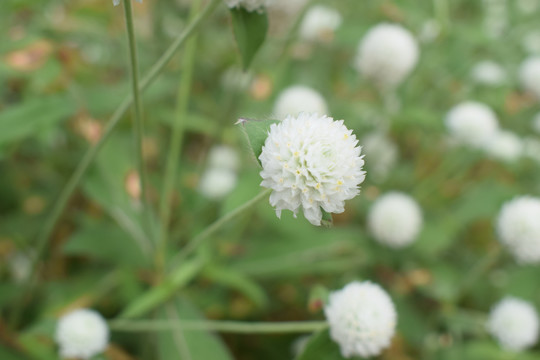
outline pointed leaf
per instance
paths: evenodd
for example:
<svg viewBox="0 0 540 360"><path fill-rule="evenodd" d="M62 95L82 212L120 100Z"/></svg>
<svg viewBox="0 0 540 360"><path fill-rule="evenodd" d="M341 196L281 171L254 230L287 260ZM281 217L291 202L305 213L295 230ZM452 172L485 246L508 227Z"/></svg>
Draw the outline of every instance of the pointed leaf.
<svg viewBox="0 0 540 360"><path fill-rule="evenodd" d="M310 338L303 351L299 356L297 356L296 360L311 360L315 359L322 360L344 360L340 352L339 346L330 338L329 332L328 328L315 334Z"/></svg>
<svg viewBox="0 0 540 360"><path fill-rule="evenodd" d="M321 226L328 228L331 228L333 225L333 219L331 213L326 212L325 210L321 208L322 215Z"/></svg>
<svg viewBox="0 0 540 360"><path fill-rule="evenodd" d="M261 164L259 158L261 153L269 131L272 124L280 123L278 120L265 120L243 119L239 119L236 124L240 124L247 138L250 147L257 161Z"/></svg>
<svg viewBox="0 0 540 360"><path fill-rule="evenodd" d="M241 57L244 70L248 68L257 52L263 43L265 39L268 26L268 19L266 13L260 13L256 11L250 12L241 7L231 9L233 30L236 41Z"/></svg>

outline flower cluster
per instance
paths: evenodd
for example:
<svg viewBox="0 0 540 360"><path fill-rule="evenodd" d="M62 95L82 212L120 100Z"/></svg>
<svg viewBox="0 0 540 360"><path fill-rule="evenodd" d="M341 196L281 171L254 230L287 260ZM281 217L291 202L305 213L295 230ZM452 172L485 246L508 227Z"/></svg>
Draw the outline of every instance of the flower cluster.
<svg viewBox="0 0 540 360"><path fill-rule="evenodd" d="M328 304L324 307L324 312L330 327L330 336L340 346L341 354L347 358L354 356L369 357L378 355L389 345L394 334L397 321L397 314L393 302L387 293L378 285L367 281L362 282L352 282L340 290L330 293Z"/></svg>
<svg viewBox="0 0 540 360"><path fill-rule="evenodd" d="M489 140L498 132L498 122L495 113L486 105L478 102L466 101L455 106L447 113L445 120L445 124L453 138L459 142L474 147L484 147Z"/></svg>
<svg viewBox="0 0 540 360"><path fill-rule="evenodd" d="M341 15L334 9L322 5L318 5L310 8L307 12L301 24L299 32L301 38L310 41L328 40L332 38L334 32L340 25L342 21Z"/></svg>
<svg viewBox="0 0 540 360"><path fill-rule="evenodd" d="M263 179L261 186L272 189L270 204L275 207L277 216L280 217L282 210L290 210L296 215L301 208L305 217L314 225L321 225L322 209L329 213L340 213L344 211L344 201L351 199L359 193L359 185L364 181L365 173L362 169L364 162L358 142L352 131L346 128L342 120L336 122L330 117L307 113L302 113L296 117L289 116L279 123L272 125L259 158L263 168L260 174Z"/></svg>

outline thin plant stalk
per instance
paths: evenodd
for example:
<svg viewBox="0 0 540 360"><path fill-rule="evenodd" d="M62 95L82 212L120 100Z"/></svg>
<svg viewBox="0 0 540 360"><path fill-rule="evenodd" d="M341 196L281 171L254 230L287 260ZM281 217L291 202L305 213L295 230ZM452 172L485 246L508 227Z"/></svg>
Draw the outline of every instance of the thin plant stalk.
<svg viewBox="0 0 540 360"><path fill-rule="evenodd" d="M328 327L328 323L324 321L275 322L250 322L228 321L220 321L204 320L200 321L192 320L181 320L177 321L163 320L138 320L134 321L116 320L109 323L109 327L114 331L125 332L169 331L173 330L196 331L214 331L226 333L251 334L258 333L278 333L282 334L287 333L307 333L322 330Z"/></svg>
<svg viewBox="0 0 540 360"><path fill-rule="evenodd" d="M31 270L25 283L23 291L23 300L18 302L17 305L12 313L11 324L15 326L26 303L29 291L33 286L37 279L40 267L40 261L44 254L47 243L71 197L88 169L99 152L109 138L116 126L133 102L133 96L127 95L112 115L104 129L103 135L96 144L88 149L59 195L48 216L38 236L35 247L35 255L32 261ZM167 49L151 68L139 85L139 91L144 91L154 82L177 51L193 34L201 25L206 18L214 11L221 2L221 0L213 0L207 6L184 30Z"/></svg>
<svg viewBox="0 0 540 360"><path fill-rule="evenodd" d="M141 199L143 213L150 214L149 204L147 194L147 174L145 168L143 150L143 138L144 130L142 101L139 88L139 71L137 49L133 21L132 0L124 0L124 12L126 25L126 29L128 37L130 63L133 103L134 133L135 147L135 153L141 189ZM151 216L148 214L148 219L147 235L151 235Z"/></svg>
<svg viewBox="0 0 540 360"><path fill-rule="evenodd" d="M188 104L189 103L191 84L196 52L196 36L190 39L186 45L183 61L182 74L179 87L176 114L167 159L160 203L160 218L161 222L156 257L156 263L158 271L162 271L165 265L165 256L169 234L169 229L171 214L171 199L177 174L178 164L181 152ZM200 7L200 0L193 0L189 18L192 20L196 15Z"/></svg>
<svg viewBox="0 0 540 360"><path fill-rule="evenodd" d="M203 231L192 239L172 261L173 267L178 267L184 259L192 253L199 245L216 232L223 226L229 222L237 216L250 209L260 201L266 197L271 191L271 189L266 189L248 201L214 222Z"/></svg>

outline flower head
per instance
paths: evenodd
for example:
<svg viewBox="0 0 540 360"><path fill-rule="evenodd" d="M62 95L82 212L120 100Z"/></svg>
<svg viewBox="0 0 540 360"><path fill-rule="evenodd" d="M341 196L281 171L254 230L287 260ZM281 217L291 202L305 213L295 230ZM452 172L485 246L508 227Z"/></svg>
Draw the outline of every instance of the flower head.
<svg viewBox="0 0 540 360"><path fill-rule="evenodd" d="M296 116L302 112L324 114L328 113L327 105L325 100L320 93L309 87L300 85L296 85L287 88L280 93L275 103L274 110L275 115L280 119L282 119L289 115Z"/></svg>
<svg viewBox="0 0 540 360"><path fill-rule="evenodd" d="M207 160L207 166L201 177L199 184L199 191L208 198L216 200L221 199L232 191L236 187L238 175L237 174L240 162L237 152L233 148L223 145L216 145L210 149Z"/></svg>
<svg viewBox="0 0 540 360"><path fill-rule="evenodd" d="M323 308L330 327L330 337L339 344L342 355L347 358L354 356L368 357L380 354L390 343L395 331L397 316L393 302L387 293L378 285L367 281L362 282L353 282L347 285L343 289L330 293L328 304Z"/></svg>
<svg viewBox="0 0 540 360"><path fill-rule="evenodd" d="M527 91L533 94L536 98L540 99L540 56L534 56L528 58L521 64L519 74L520 81L523 88Z"/></svg>
<svg viewBox="0 0 540 360"><path fill-rule="evenodd" d="M540 199L532 196L520 196L504 204L498 216L496 227L499 239L508 249L514 256L518 262L525 264L530 263L540 263Z"/></svg>
<svg viewBox="0 0 540 360"><path fill-rule="evenodd" d="M320 5L316 5L309 9L304 17L299 31L301 38L310 41L315 41L331 39L334 32L340 25L342 21L341 15L335 9Z"/></svg>
<svg viewBox="0 0 540 360"><path fill-rule="evenodd" d="M246 9L246 10L250 12L255 11L261 11L271 4L274 0L224 0L224 1L229 8L237 8L242 7Z"/></svg>
<svg viewBox="0 0 540 360"><path fill-rule="evenodd" d="M417 63L419 55L418 44L410 32L406 29L399 25L383 23L371 28L359 44L356 62L356 67L359 72L368 78L374 80L380 87L394 87L400 84L409 73L413 70Z"/></svg>
<svg viewBox="0 0 540 360"><path fill-rule="evenodd" d="M491 61L481 61L474 66L471 72L471 76L476 83L489 86L497 86L503 84L506 80L506 73L504 69L498 63Z"/></svg>
<svg viewBox="0 0 540 360"><path fill-rule="evenodd" d="M487 326L488 331L494 336L503 348L512 351L521 351L533 346L537 342L539 325L537 312L533 306L529 302L513 297L506 297L493 307L489 315Z"/></svg>
<svg viewBox="0 0 540 360"><path fill-rule="evenodd" d="M279 123L272 125L259 157L263 169L260 174L263 179L261 186L273 189L270 199L271 205L275 207L279 218L283 209L290 210L295 214L302 208L304 216L314 225L320 225L322 216L321 208L330 213L340 213L344 211L344 201L351 199L359 193L359 186L365 178L365 173L362 169L364 162L356 136L343 124L343 120L335 121L330 117L307 113L302 113L296 117L289 116Z"/></svg>
<svg viewBox="0 0 540 360"><path fill-rule="evenodd" d="M495 113L486 105L478 102L466 101L454 106L447 114L445 120L445 124L452 136L461 143L475 147L482 147L498 132L498 122Z"/></svg>
<svg viewBox="0 0 540 360"><path fill-rule="evenodd" d="M486 144L486 150L488 154L494 158L509 162L513 162L519 159L523 155L524 147L523 143L519 136L509 131L498 131Z"/></svg>
<svg viewBox="0 0 540 360"><path fill-rule="evenodd" d="M380 243L395 248L400 248L408 245L415 240L422 227L422 212L420 207L414 199L405 194L397 192L390 192L378 198L371 208L368 215L368 226L375 239Z"/></svg>
<svg viewBox="0 0 540 360"><path fill-rule="evenodd" d="M57 325L55 338L60 348L60 356L68 358L78 358L87 359L104 351L107 346L109 339L109 330L107 324L103 318L98 312L88 309L77 309L65 315L60 318Z"/></svg>

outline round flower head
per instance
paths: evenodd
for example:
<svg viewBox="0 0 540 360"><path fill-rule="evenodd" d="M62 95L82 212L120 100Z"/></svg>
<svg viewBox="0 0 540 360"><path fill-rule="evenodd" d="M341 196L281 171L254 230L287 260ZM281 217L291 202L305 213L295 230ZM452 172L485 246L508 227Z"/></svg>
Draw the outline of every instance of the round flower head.
<svg viewBox="0 0 540 360"><path fill-rule="evenodd" d="M489 86L497 86L503 84L506 80L506 74L504 69L498 64L492 61L483 61L476 64L471 71L471 75L474 81L477 83Z"/></svg>
<svg viewBox="0 0 540 360"><path fill-rule="evenodd" d="M513 162L517 160L522 156L523 152L523 143L519 137L515 134L511 132L507 131L499 131L486 143L486 150L488 154L494 158L509 162Z"/></svg>
<svg viewBox="0 0 540 360"><path fill-rule="evenodd" d="M199 185L199 190L201 194L210 199L218 200L224 197L232 191L236 187L237 181L237 175L234 170L212 167L204 171L201 177Z"/></svg>
<svg viewBox="0 0 540 360"><path fill-rule="evenodd" d="M532 196L520 196L504 204L499 214L497 221L497 232L501 243L505 245L514 256L518 262L525 264L530 263L540 263L540 199Z"/></svg>
<svg viewBox="0 0 540 360"><path fill-rule="evenodd" d="M60 318L57 325L55 339L59 345L61 357L68 358L76 358L87 359L104 351L108 345L109 337L109 330L106 322L100 314L95 311L88 309L77 309L65 315Z"/></svg>
<svg viewBox="0 0 540 360"><path fill-rule="evenodd" d="M540 134L540 113L536 114L533 120L532 125L533 130L537 133Z"/></svg>
<svg viewBox="0 0 540 360"><path fill-rule="evenodd" d="M391 169L396 163L398 159L398 149L394 142L393 142L382 133L375 132L367 135L361 139L362 147L364 153L367 161L366 166L369 172L371 178L375 178L377 181L384 180Z"/></svg>
<svg viewBox="0 0 540 360"><path fill-rule="evenodd" d="M236 150L228 146L224 145L214 145L210 150L208 154L208 158L207 163L209 167L217 168L221 168L231 170L237 170L240 164L240 160L238 154Z"/></svg>
<svg viewBox="0 0 540 360"><path fill-rule="evenodd" d="M488 106L481 103L470 101L466 101L455 106L447 113L445 120L445 124L451 134L458 142L475 147L483 147L491 137L495 136L498 130L498 122L495 114Z"/></svg>
<svg viewBox="0 0 540 360"><path fill-rule="evenodd" d="M303 112L323 114L327 114L328 111L326 102L322 96L318 92L311 88L306 86L296 85L287 88L281 92L276 101L274 108L275 115L280 119L282 119L289 115L296 116L300 113Z"/></svg>
<svg viewBox="0 0 540 360"><path fill-rule="evenodd" d="M527 91L531 93L536 97L540 99L540 57L530 57L521 64L520 69L519 75L521 84L523 88Z"/></svg>
<svg viewBox="0 0 540 360"><path fill-rule="evenodd" d="M421 229L423 221L421 209L415 200L409 196L405 194L397 192L390 192L378 198L371 208L368 215L368 226L375 239L380 243L395 248L400 248L408 245L414 241Z"/></svg>
<svg viewBox="0 0 540 360"><path fill-rule="evenodd" d="M330 327L330 336L340 347L341 353L346 359L354 356L369 357L379 355L390 343L395 331L397 316L393 302L387 293L378 285L367 281L362 282L353 282L347 285L341 290L333 292L329 295L328 304L324 307L324 312Z"/></svg>
<svg viewBox="0 0 540 360"><path fill-rule="evenodd" d="M271 4L274 0L224 0L224 1L229 8L237 8L242 7L246 9L246 10L250 12L255 11L261 11Z"/></svg>
<svg viewBox="0 0 540 360"><path fill-rule="evenodd" d="M535 309L529 302L513 297L506 297L495 305L490 312L487 325L487 329L497 340L504 349L518 352L531 347L537 342L539 325L537 313Z"/></svg>
<svg viewBox="0 0 540 360"><path fill-rule="evenodd" d="M304 17L300 29L300 37L309 41L327 40L332 38L334 32L340 25L342 21L341 15L335 10L325 6L318 5L310 8Z"/></svg>
<svg viewBox="0 0 540 360"><path fill-rule="evenodd" d="M381 87L394 87L401 83L406 76L411 72L417 63L419 55L419 49L416 41L410 32L401 26L387 23L383 23L376 26L369 30L360 43L358 49L356 61L356 67L358 71L366 77L374 81Z"/></svg>
<svg viewBox="0 0 540 360"><path fill-rule="evenodd" d="M275 207L277 216L280 217L282 209L291 210L296 215L301 208L306 219L315 225L321 225L322 209L329 213L340 213L344 211L344 201L351 199L359 193L359 185L364 181L365 173L362 169L364 162L358 142L350 130L345 127L343 120L335 121L329 117L306 113L302 113L297 117L289 116L279 123L271 125L269 133L259 158L263 169L260 174L263 179L261 186L272 189L270 204Z"/></svg>
<svg viewBox="0 0 540 360"><path fill-rule="evenodd" d="M434 19L429 19L423 23L418 36L420 41L424 43L430 43L437 39L441 31L441 27L438 21Z"/></svg>

